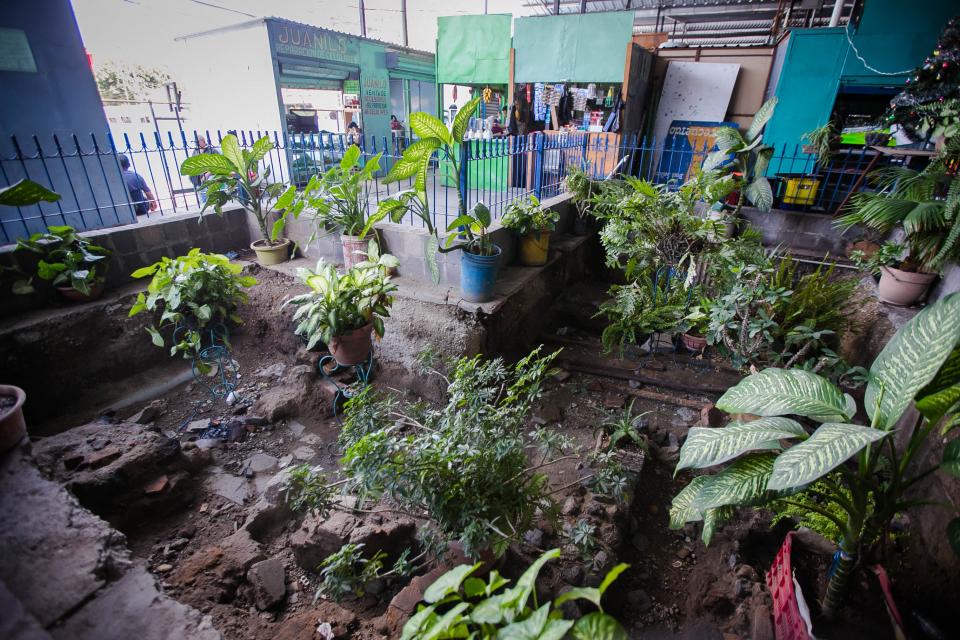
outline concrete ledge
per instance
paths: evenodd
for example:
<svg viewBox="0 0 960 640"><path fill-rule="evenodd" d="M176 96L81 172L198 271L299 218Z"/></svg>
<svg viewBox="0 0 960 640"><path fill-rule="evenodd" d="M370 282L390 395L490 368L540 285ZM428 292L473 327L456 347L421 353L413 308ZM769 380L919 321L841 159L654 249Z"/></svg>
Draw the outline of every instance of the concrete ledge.
<svg viewBox="0 0 960 640"><path fill-rule="evenodd" d="M173 257L186 254L192 247L200 247L203 251L220 253L248 248L250 241L245 212L241 208L225 209L221 217L209 212L201 218L197 212L169 215L149 219L141 218L138 223L81 233L84 237L113 251L108 265L106 286L108 290L132 281L130 274L135 270L158 261L162 256ZM46 282L34 278L37 293L24 296L13 295L10 289L14 277L5 276L0 287L0 317L55 304L66 305ZM0 246L0 266L18 266L27 273L34 273L37 260L36 254L24 251L14 252L15 245Z"/></svg>
<svg viewBox="0 0 960 640"><path fill-rule="evenodd" d="M864 235L865 231L857 226L843 233L835 227L836 218L828 214L777 209L766 212L750 207L744 207L740 213L756 229L762 233L764 246L784 245L792 250L805 252L809 255L817 255L821 258L828 253L834 256L845 256L848 244L855 241Z"/></svg>

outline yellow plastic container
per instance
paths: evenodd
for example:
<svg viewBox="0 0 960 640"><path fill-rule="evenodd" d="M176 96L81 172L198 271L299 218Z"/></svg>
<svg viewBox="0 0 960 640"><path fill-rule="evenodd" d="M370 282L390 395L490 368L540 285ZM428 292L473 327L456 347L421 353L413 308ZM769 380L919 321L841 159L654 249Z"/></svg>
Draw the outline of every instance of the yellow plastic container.
<svg viewBox="0 0 960 640"><path fill-rule="evenodd" d="M550 233L549 231L541 231L528 234L523 236L520 241L520 255L522 264L526 266L541 266L547 263Z"/></svg>
<svg viewBox="0 0 960 640"><path fill-rule="evenodd" d="M820 184L820 179L812 177L785 177L785 190L782 199L782 203L793 205L810 206L815 202Z"/></svg>

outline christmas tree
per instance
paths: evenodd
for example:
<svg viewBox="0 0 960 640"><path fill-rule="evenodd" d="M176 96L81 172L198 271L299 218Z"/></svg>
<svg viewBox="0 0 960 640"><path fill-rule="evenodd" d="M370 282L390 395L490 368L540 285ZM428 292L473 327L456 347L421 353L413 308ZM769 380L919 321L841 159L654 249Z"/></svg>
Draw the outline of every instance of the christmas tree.
<svg viewBox="0 0 960 640"><path fill-rule="evenodd" d="M949 139L960 132L960 17L954 17L947 24L939 38L936 47L920 67L916 68L906 82L906 88L891 101L887 116L889 123L900 125L910 138L916 141L925 140L943 135Z"/></svg>

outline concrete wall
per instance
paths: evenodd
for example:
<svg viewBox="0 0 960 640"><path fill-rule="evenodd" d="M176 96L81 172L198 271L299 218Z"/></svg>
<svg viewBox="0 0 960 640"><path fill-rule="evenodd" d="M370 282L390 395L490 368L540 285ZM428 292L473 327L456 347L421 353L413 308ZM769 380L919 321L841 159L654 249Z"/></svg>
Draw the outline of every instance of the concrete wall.
<svg viewBox="0 0 960 640"><path fill-rule="evenodd" d="M836 256L845 256L847 245L862 236L863 232L856 227L842 234L834 225L836 219L830 215L824 214L774 209L768 212L764 212L745 206L742 210L743 217L747 219L753 227L762 233L764 245L769 246L783 245L792 249L822 256L828 252Z"/></svg>
<svg viewBox="0 0 960 640"><path fill-rule="evenodd" d="M128 203L112 206L113 202L127 203L128 198L117 160L106 137L108 127L98 92L69 0L38 0L34 2L5 2L0 17L0 27L14 30L14 35L26 39L26 47L6 53L0 64L0 85L4 94L0 104L0 159L3 157L0 186L28 177L61 193L62 201L19 209L0 207L0 245L43 230L48 224L95 228L134 220L134 212ZM65 155L77 155L77 147L87 157L59 160L19 159L58 155L54 134L58 137ZM18 66L11 62L15 57L25 64ZM10 137L17 136L19 152Z"/></svg>
<svg viewBox="0 0 960 640"><path fill-rule="evenodd" d="M384 251L400 258L399 276L432 284L432 277L425 258L425 246L429 236L425 230L417 227L387 223L381 223L376 226ZM344 262L339 232L319 229L308 210L297 220L288 221L286 236L296 242L302 254L315 260L321 258L339 264ZM441 285L459 286L461 251L454 251L450 253L440 253L437 258ZM516 258L517 242L515 235L495 221L491 233L493 240L502 250L501 267L513 264ZM544 206L558 211L561 216L557 229L560 233L568 231L572 224L574 211L568 195L562 195L542 201ZM248 221L251 238L259 237L259 231L254 219L249 216ZM449 234L440 233L441 247ZM313 243L308 243L309 238L316 230L317 236Z"/></svg>
<svg viewBox="0 0 960 640"><path fill-rule="evenodd" d="M174 257L185 254L193 247L198 247L207 252L223 252L246 248L251 241L243 209L226 210L223 216L207 215L202 219L195 213L166 216L109 229L87 232L82 235L114 252L107 271L107 290L112 289L134 280L129 275L137 269L155 262L163 256ZM64 304L46 282L33 278L38 292L25 296L12 295L10 287L13 277L6 274L0 287L0 317L10 316L32 309ZM34 273L37 255L24 251L14 251L14 246L0 247L0 266L19 265L24 272Z"/></svg>

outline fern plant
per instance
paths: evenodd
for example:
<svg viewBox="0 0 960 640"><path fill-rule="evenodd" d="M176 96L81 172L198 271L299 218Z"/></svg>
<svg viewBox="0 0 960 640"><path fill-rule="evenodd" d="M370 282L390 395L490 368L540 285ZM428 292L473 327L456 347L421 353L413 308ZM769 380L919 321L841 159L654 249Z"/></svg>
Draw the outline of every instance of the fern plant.
<svg viewBox="0 0 960 640"><path fill-rule="evenodd" d="M604 351L608 353L618 346L622 349L626 344L644 342L652 333L671 332L680 326L689 309L691 299L696 300L696 296L685 286L682 278L677 276L669 277L661 272L646 269L634 281L624 285L613 285L608 292L612 297L601 304L595 316L605 316L610 322L603 332L601 338Z"/></svg>
<svg viewBox="0 0 960 640"><path fill-rule="evenodd" d="M905 491L938 469L960 478L960 439L947 444L941 465L917 472L915 459L943 419L940 438L960 424L960 293L954 293L921 311L892 338L870 368L863 409L871 421L867 427L852 422L858 411L853 398L819 375L799 369L767 369L746 378L722 396L716 406L726 412L761 416L753 422L734 422L723 428L692 428L680 452L677 469L701 469L731 462L718 473L696 477L674 498L671 510L671 528L681 528L686 522L703 521L702 539L707 544L718 526L737 505L763 505L774 501L818 514L830 520L841 531L839 563L823 601L824 615L831 616L837 612L852 569L871 541L882 537L896 514L912 506L929 503L905 498ZM897 449L892 438L895 426L913 400L921 415L902 450ZM952 545L960 554L960 518L953 519L947 531ZM797 492L805 492L832 506L791 499ZM792 415L818 424L812 433ZM836 516L834 506L842 510L843 517ZM831 473L838 472L840 481L832 479ZM780 441L793 441L784 449Z"/></svg>
<svg viewBox="0 0 960 640"><path fill-rule="evenodd" d="M737 216L747 200L755 207L763 211L769 211L773 203L773 193L765 174L774 151L772 146L761 144L763 129L774 113L777 98L772 98L763 104L757 112L748 128L742 135L738 129L723 127L718 129L716 139L717 150L709 155L702 166L704 171L720 169L726 174L737 176L739 195L733 215ZM733 159L728 162L731 154Z"/></svg>
<svg viewBox="0 0 960 640"><path fill-rule="evenodd" d="M843 231L859 224L885 234L897 227L903 227L911 261L922 270L932 272L940 271L946 266L960 261L960 176L943 161L935 161L922 172L905 167L887 167L874 172L869 176L879 190L875 192L863 192L855 194L851 201L851 210L836 222Z"/></svg>

